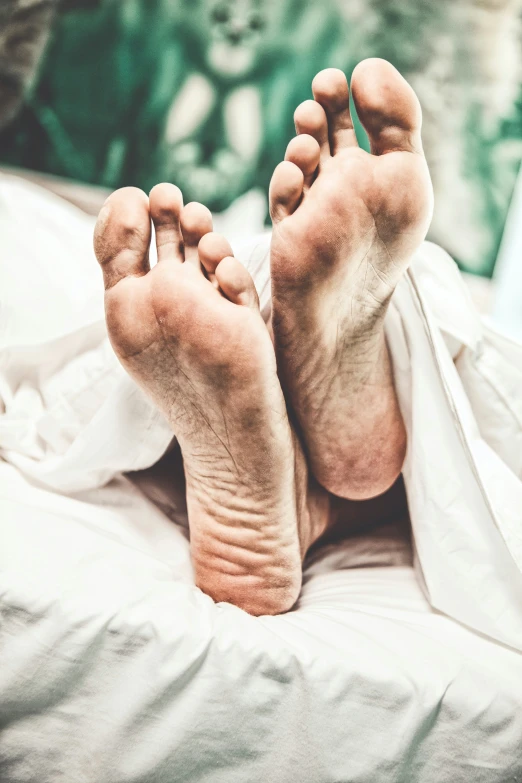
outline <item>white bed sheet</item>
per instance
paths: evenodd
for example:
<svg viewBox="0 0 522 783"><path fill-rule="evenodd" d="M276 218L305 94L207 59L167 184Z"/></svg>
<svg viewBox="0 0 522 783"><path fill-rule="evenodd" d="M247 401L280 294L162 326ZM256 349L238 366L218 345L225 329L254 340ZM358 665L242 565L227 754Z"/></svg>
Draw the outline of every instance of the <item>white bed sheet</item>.
<svg viewBox="0 0 522 783"><path fill-rule="evenodd" d="M438 249L426 246L394 298L387 326L399 395L410 437L405 473L414 537L413 551L408 538L391 527L323 550L307 563L303 591L295 611L280 617L253 618L229 604L216 604L194 587L182 504L163 494L152 473L134 482L120 472L147 468L157 461L171 440L168 428L115 362L104 335L98 271L87 245L93 224L76 210L13 178L0 179L0 394L5 410L0 420L0 779L12 783L199 782L404 783L507 783L522 778L521 431L521 348L484 329L467 301L452 264ZM268 305L265 238L240 253L255 275L265 309Z"/></svg>

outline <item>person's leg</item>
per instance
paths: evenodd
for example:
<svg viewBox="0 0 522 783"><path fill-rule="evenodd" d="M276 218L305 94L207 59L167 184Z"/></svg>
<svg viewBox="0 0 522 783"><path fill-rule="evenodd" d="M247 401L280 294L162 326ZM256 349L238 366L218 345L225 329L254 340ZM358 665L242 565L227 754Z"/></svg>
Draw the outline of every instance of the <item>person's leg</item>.
<svg viewBox="0 0 522 783"><path fill-rule="evenodd" d="M271 251L272 299L272 324L279 374L286 394L296 413L315 478L336 496L357 500L374 497L386 491L400 475L406 447L406 435L396 395L382 323L394 288L426 234L432 213L432 188L420 138L421 110L413 90L390 64L381 60L366 60L353 71L352 95L360 119L368 134L372 155L358 147L350 114L348 85L343 73L333 69L320 72L313 81L314 99L301 104L295 112L297 135L289 144L285 161L275 169L270 192L271 213L274 224Z"/></svg>
<svg viewBox="0 0 522 783"><path fill-rule="evenodd" d="M301 447L290 426L278 377L272 343L259 311L257 295L250 275L234 257L226 238L213 233L209 210L198 204L183 205L180 191L171 184L156 185L148 198L138 189L126 188L111 195L100 214L95 233L95 248L104 276L106 317L110 340L121 363L167 418L182 450L186 479L191 548L197 584L216 601L229 601L253 614L278 613L291 609L300 591L302 559L309 546L327 526L329 502L326 493L310 479ZM148 258L152 219L155 227L159 263L151 270Z"/></svg>

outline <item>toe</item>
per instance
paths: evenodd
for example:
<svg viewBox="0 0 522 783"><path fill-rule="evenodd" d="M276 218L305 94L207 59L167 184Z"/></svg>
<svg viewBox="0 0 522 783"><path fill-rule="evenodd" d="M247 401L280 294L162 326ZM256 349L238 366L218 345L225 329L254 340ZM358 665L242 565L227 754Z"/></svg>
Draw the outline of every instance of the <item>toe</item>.
<svg viewBox="0 0 522 783"><path fill-rule="evenodd" d="M273 222L277 223L290 214L297 208L303 193L304 177L302 170L293 163L286 161L282 161L276 168L272 177L269 194L270 214Z"/></svg>
<svg viewBox="0 0 522 783"><path fill-rule="evenodd" d="M206 271L211 282L216 282L215 273L216 268L223 258L233 255L232 247L228 241L223 235L213 232L209 232L201 238L198 248L198 253L200 261Z"/></svg>
<svg viewBox="0 0 522 783"><path fill-rule="evenodd" d="M227 256L221 260L215 270L216 278L222 291L229 300L236 304L250 307L259 310L259 299L252 278L246 269L238 260L231 256Z"/></svg>
<svg viewBox="0 0 522 783"><path fill-rule="evenodd" d="M107 291L122 279L129 276L143 276L150 270L148 254L151 236L151 228L148 198L144 192L136 188L127 187L114 192L106 201L99 214L94 233L94 251L103 271L104 283Z"/></svg>
<svg viewBox="0 0 522 783"><path fill-rule="evenodd" d="M180 214L183 207L183 198L180 189L169 183L161 183L152 189L149 196L150 214L155 228L158 262L169 260L183 262L183 244L180 229Z"/></svg>
<svg viewBox="0 0 522 783"><path fill-rule="evenodd" d="M199 268L200 264L198 252L198 246L200 241L204 235L212 231L212 216L209 210L204 206L197 202L191 202L182 209L180 217L180 221L184 244L185 262L188 262Z"/></svg>
<svg viewBox="0 0 522 783"><path fill-rule="evenodd" d="M304 176L304 188L307 189L312 183L319 163L320 155L320 148L316 139L306 134L302 134L293 138L288 145L285 156L285 160L292 163L300 168Z"/></svg>
<svg viewBox="0 0 522 783"><path fill-rule="evenodd" d="M328 132L328 123L326 114L322 106L314 100L307 100L299 105L295 111L294 116L294 121L297 133L310 135L318 142L320 149L320 155L322 161L331 156Z"/></svg>
<svg viewBox="0 0 522 783"><path fill-rule="evenodd" d="M315 100L324 108L328 121L328 128L331 152L335 154L341 149L349 147L358 146L350 111L349 102L349 90L346 76L341 70L330 68L318 73L311 84Z"/></svg>
<svg viewBox="0 0 522 783"><path fill-rule="evenodd" d="M355 68L352 78L352 94L358 115L369 137L372 153L379 155L398 150L413 152L422 152L420 132L422 118L420 104L414 91L397 70L387 61L375 58L363 61Z"/></svg>

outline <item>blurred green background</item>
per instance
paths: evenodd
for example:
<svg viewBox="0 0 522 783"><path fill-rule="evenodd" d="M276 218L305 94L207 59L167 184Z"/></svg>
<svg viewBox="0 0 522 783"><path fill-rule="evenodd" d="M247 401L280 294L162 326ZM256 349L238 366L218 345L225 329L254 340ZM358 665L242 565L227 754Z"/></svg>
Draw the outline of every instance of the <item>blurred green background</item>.
<svg viewBox="0 0 522 783"><path fill-rule="evenodd" d="M466 271L491 275L521 157L522 105L520 86L510 60L505 73L499 58L516 57L507 24L520 21L497 2L433 2L422 0L115 0L93 0L58 12L40 70L15 120L0 135L0 157L2 162L112 188L132 184L147 190L159 181L171 180L183 189L186 201L198 199L215 211L225 210L237 197L255 187L267 188L273 168L280 161L293 131L292 113L299 102L311 96L309 83L321 67L341 67L349 75L355 64L366 55L389 58L414 85L424 106L425 145L434 180L437 206L431 237L448 250ZM497 64L492 76L490 61Z"/></svg>

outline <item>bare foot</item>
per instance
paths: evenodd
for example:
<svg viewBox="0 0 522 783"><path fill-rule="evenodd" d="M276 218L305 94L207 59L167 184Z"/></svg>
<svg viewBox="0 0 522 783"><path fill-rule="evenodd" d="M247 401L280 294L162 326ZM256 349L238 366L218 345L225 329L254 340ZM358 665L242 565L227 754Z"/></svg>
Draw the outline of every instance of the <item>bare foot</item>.
<svg viewBox="0 0 522 783"><path fill-rule="evenodd" d="M285 403L277 375L273 346L259 311L257 295L249 274L235 258L225 237L211 233L211 214L200 203L183 206L180 190L169 184L155 186L149 199L138 189L127 188L112 194L100 214L95 232L95 250L104 274L107 325L111 342L122 365L164 413L180 443L185 467L192 556L198 585L216 601L229 601L254 614L274 614L290 609L298 595L301 582L301 560L303 544L299 539L297 520L306 505L306 468L302 456L296 461L295 442L287 417ZM152 217L156 231L158 264L150 270L148 258Z"/></svg>
<svg viewBox="0 0 522 783"><path fill-rule="evenodd" d="M273 230L271 253L273 311L272 322L279 373L302 430L313 472L320 483L335 495L357 500L372 497L388 490L401 472L407 440L393 385L392 373L382 324L394 288L426 234L432 214L432 187L420 139L421 109L413 90L388 62L373 59L360 63L352 77L352 95L360 118L370 138L372 155L358 147L350 115L348 85L343 73L332 68L318 73L313 82L314 99L299 105L294 116L298 135L289 144L285 160L274 171L270 193Z"/></svg>

